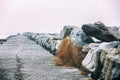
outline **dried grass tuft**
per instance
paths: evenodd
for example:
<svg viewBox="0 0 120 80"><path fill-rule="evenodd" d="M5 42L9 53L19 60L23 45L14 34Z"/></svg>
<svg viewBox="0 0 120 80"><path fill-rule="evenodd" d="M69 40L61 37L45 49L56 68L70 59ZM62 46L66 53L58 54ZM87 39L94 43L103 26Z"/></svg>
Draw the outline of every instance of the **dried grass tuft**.
<svg viewBox="0 0 120 80"><path fill-rule="evenodd" d="M71 38L67 37L63 39L61 43L61 45L57 52L56 59L56 65L59 66L67 66L76 67L80 69L81 71L83 69L82 64L81 66L82 61L87 54L87 52L83 52L82 49L82 47L77 46L75 42L74 41L70 41L70 39Z"/></svg>

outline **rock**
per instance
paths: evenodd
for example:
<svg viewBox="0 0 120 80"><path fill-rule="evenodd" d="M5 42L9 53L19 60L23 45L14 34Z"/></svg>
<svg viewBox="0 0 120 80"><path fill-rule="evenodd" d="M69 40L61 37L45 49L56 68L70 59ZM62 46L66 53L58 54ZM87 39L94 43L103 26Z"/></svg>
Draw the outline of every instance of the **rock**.
<svg viewBox="0 0 120 80"><path fill-rule="evenodd" d="M82 30L76 33L78 34L75 34L76 36L75 40L78 46L82 46L86 44L88 44L94 42L91 37L87 36Z"/></svg>
<svg viewBox="0 0 120 80"><path fill-rule="evenodd" d="M118 47L118 51L120 54L120 44Z"/></svg>
<svg viewBox="0 0 120 80"><path fill-rule="evenodd" d="M94 80L91 78L82 78L79 80Z"/></svg>
<svg viewBox="0 0 120 80"><path fill-rule="evenodd" d="M82 47L82 51L88 53L90 49L91 48L87 45L85 45Z"/></svg>
<svg viewBox="0 0 120 80"><path fill-rule="evenodd" d="M51 34L49 33L47 36L52 39L55 40L61 40L62 38L63 37L59 34L55 33Z"/></svg>
<svg viewBox="0 0 120 80"><path fill-rule="evenodd" d="M91 72L91 77L96 80L98 79L101 73L102 67L102 65L100 61L100 55L102 50L100 49L96 49L98 48L94 49L91 49L86 56L82 62L82 65Z"/></svg>
<svg viewBox="0 0 120 80"><path fill-rule="evenodd" d="M35 42L38 43L38 40L40 37L38 33L35 38Z"/></svg>
<svg viewBox="0 0 120 80"><path fill-rule="evenodd" d="M100 43L102 42L94 37L92 37L93 41L96 43Z"/></svg>
<svg viewBox="0 0 120 80"><path fill-rule="evenodd" d="M87 36L82 30L80 27L72 26L64 26L63 30L61 32L62 37L65 38L67 36L69 36L71 40L76 42L78 46L82 46L86 44L88 44L94 42L91 37Z"/></svg>
<svg viewBox="0 0 120 80"><path fill-rule="evenodd" d="M120 40L120 27L112 26L114 27L108 27L108 30L110 34L114 36L117 40Z"/></svg>
<svg viewBox="0 0 120 80"><path fill-rule="evenodd" d="M91 43L87 46L91 49L94 49L99 47L100 43Z"/></svg>
<svg viewBox="0 0 120 80"><path fill-rule="evenodd" d="M103 69L103 76L104 80L119 80L120 78L120 52L119 54L118 49L114 48L113 47L113 51L112 49L109 54L106 55L106 58Z"/></svg>
<svg viewBox="0 0 120 80"><path fill-rule="evenodd" d="M99 49L102 49L106 51L107 53L107 49L112 48L117 48L120 44L120 42L118 41L114 41L112 42L104 42L99 45Z"/></svg>
<svg viewBox="0 0 120 80"><path fill-rule="evenodd" d="M102 50L100 57L100 61L103 66L106 59L107 52L104 50Z"/></svg>
<svg viewBox="0 0 120 80"><path fill-rule="evenodd" d="M97 54L100 55L101 50L97 49L91 49L86 56L82 62L82 65L86 67L88 70L92 72L95 71L95 65L97 60L95 59L98 59L97 56L98 58Z"/></svg>
<svg viewBox="0 0 120 80"><path fill-rule="evenodd" d="M57 40L56 43L56 47L55 45L56 50L58 50L59 46L60 48L61 40Z"/></svg>
<svg viewBox="0 0 120 80"><path fill-rule="evenodd" d="M82 62L82 65L91 72L91 77L96 80L96 79L100 78L100 75L104 64L106 59L106 55L111 53L115 53L113 52L114 50L113 49L118 47L119 44L120 46L120 42L118 41L114 41L112 42L104 42L100 44L101 43L92 43L87 46L88 51L88 53ZM84 49L84 45L83 47L83 51L87 51L87 50Z"/></svg>
<svg viewBox="0 0 120 80"><path fill-rule="evenodd" d="M58 34L52 34L40 33L42 34L34 33L30 33L28 32L23 34L28 37L30 39L34 41L39 45L40 45L54 55L56 54L56 49L57 49L56 45L59 46L58 42L57 41L57 40L61 40L60 35Z"/></svg>
<svg viewBox="0 0 120 80"><path fill-rule="evenodd" d="M63 26L65 27L61 30L61 34L62 38L64 38L68 36L70 36L71 32L72 31L74 27L77 27L75 26Z"/></svg>
<svg viewBox="0 0 120 80"><path fill-rule="evenodd" d="M96 38L104 42L116 41L117 39L112 35L110 33L107 28L102 22L98 21L98 22L93 23L95 24L86 24L82 25L83 32L85 32L85 34Z"/></svg>

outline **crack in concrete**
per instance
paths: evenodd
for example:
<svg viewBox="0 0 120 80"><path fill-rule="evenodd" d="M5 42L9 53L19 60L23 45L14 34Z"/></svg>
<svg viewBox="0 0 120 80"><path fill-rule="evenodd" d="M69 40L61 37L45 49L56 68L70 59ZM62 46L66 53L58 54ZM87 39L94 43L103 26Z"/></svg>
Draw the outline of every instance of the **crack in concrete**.
<svg viewBox="0 0 120 80"><path fill-rule="evenodd" d="M23 66L21 61L19 57L17 55L15 56L16 58L16 62L17 62L16 66L15 77L16 80L24 80L22 71L21 70L21 69Z"/></svg>

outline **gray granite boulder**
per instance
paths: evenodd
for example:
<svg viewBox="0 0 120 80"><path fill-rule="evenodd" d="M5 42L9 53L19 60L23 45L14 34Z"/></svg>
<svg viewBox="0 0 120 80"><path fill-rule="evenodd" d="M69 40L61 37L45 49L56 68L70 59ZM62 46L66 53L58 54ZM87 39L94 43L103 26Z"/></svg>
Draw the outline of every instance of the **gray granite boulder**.
<svg viewBox="0 0 120 80"><path fill-rule="evenodd" d="M82 46L86 44L88 44L94 42L91 37L87 36L82 30L80 27L72 26L64 26L63 30L61 32L62 38L66 38L64 37L69 36L71 40L76 42L78 46Z"/></svg>
<svg viewBox="0 0 120 80"><path fill-rule="evenodd" d="M108 29L102 22L98 21L98 22L93 23L95 24L86 24L82 25L83 33L84 31L86 35L92 36L104 42L116 41L117 40L108 30Z"/></svg>

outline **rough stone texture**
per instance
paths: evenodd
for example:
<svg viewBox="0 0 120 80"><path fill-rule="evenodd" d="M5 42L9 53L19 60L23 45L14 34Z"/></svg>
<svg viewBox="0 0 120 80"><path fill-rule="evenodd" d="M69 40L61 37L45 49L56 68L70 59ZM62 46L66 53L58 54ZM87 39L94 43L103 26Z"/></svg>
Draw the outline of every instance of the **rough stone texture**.
<svg viewBox="0 0 120 80"><path fill-rule="evenodd" d="M26 36L30 39L34 41L38 44L40 45L54 55L56 55L56 51L58 48L60 43L59 43L61 40L61 38L59 34L52 34L40 33L42 34L34 33L29 33L27 32L23 34Z"/></svg>
<svg viewBox="0 0 120 80"><path fill-rule="evenodd" d="M66 38L64 37L70 36L71 32L73 29L74 28L77 26L63 26L65 27L61 30L61 34L62 38Z"/></svg>
<svg viewBox="0 0 120 80"><path fill-rule="evenodd" d="M112 35L110 33L107 28L102 22L98 21L98 22L93 23L95 24L86 24L82 25L82 27L83 31L87 34L86 35L92 36L104 42L116 41L117 39Z"/></svg>
<svg viewBox="0 0 120 80"><path fill-rule="evenodd" d="M35 43L34 41L30 40L25 36L19 35L20 36L12 37L6 42L2 45L0 45L0 80L93 80L82 75L81 76L81 72L77 69L76 68L64 67L56 66L55 67L53 59L56 58L40 46Z"/></svg>
<svg viewBox="0 0 120 80"><path fill-rule="evenodd" d="M100 77L101 72L102 68L102 63L101 65L100 59L101 51L103 50L99 49L95 48L97 49L91 49L86 56L82 62L82 65L91 72L91 77L96 80Z"/></svg>
<svg viewBox="0 0 120 80"><path fill-rule="evenodd" d="M120 40L120 27L112 26L114 27L108 27L108 30L110 34L114 36L117 40Z"/></svg>
<svg viewBox="0 0 120 80"><path fill-rule="evenodd" d="M104 49L102 50L108 51L105 49L113 48L117 48L120 44L120 42L118 41L114 41L112 42L104 42L100 44L99 44L98 48L100 49Z"/></svg>
<svg viewBox="0 0 120 80"><path fill-rule="evenodd" d="M91 37L87 36L82 30L80 31L79 31L74 35L76 35L75 42L76 42L78 46L82 46L86 44L88 44L94 42Z"/></svg>
<svg viewBox="0 0 120 80"><path fill-rule="evenodd" d="M71 40L76 42L78 46L82 46L86 44L88 44L94 42L91 37L87 36L82 30L80 27L72 26L64 26L63 31L62 29L61 34L62 38L66 38L64 37L69 36Z"/></svg>
<svg viewBox="0 0 120 80"><path fill-rule="evenodd" d="M118 51L120 54L120 44L118 47Z"/></svg>
<svg viewBox="0 0 120 80"><path fill-rule="evenodd" d="M100 57L100 61L102 65L104 65L106 58L107 52L104 50L102 50Z"/></svg>
<svg viewBox="0 0 120 80"><path fill-rule="evenodd" d="M95 43L92 43L88 45L87 44L88 53L82 62L82 65L91 72L91 77L95 79L96 80L101 77L100 74L101 76L101 72L103 67L106 60L106 55L111 54L111 53L114 54L116 53L115 49L120 45L120 42L118 41L114 41L112 42ZM83 46L83 49L85 52L84 48Z"/></svg>
<svg viewBox="0 0 120 80"><path fill-rule="evenodd" d="M107 54L106 57L103 69L103 76L104 80L119 80L120 78L120 54L116 48L114 50L113 48L110 52L110 53Z"/></svg>

